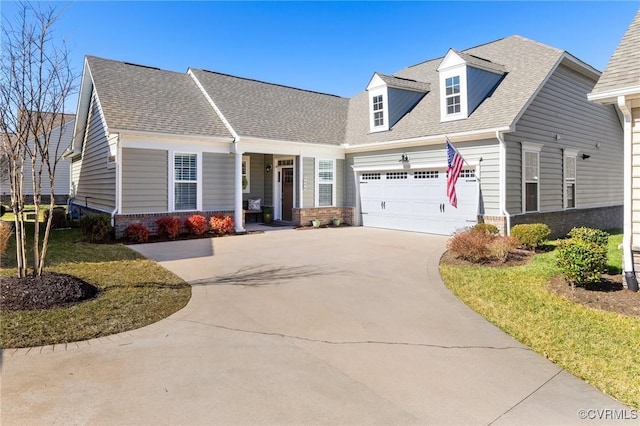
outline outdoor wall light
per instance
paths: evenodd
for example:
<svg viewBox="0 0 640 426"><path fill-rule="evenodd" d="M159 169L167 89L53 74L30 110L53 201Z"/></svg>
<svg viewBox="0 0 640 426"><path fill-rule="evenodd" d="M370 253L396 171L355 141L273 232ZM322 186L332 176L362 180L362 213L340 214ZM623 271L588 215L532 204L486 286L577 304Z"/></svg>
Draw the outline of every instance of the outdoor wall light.
<svg viewBox="0 0 640 426"><path fill-rule="evenodd" d="M582 159L585 160L591 157L590 156L590 155L585 153L582 154Z"/></svg>
<svg viewBox="0 0 640 426"><path fill-rule="evenodd" d="M409 159L406 153L405 153L401 155L401 160L400 158L399 162L404 163L408 163L409 161Z"/></svg>
<svg viewBox="0 0 640 426"><path fill-rule="evenodd" d="M272 165L271 164L267 164L265 169L268 174L272 169Z"/></svg>

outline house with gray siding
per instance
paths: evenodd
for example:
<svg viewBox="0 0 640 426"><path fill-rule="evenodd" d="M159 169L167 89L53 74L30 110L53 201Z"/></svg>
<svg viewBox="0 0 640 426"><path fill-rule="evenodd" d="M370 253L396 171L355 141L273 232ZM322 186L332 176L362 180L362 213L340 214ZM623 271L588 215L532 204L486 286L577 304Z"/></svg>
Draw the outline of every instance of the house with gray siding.
<svg viewBox="0 0 640 426"><path fill-rule="evenodd" d="M588 96L590 100L606 105L616 105L623 117L624 149L624 154L617 166L623 170L624 177L622 186L624 191L623 236L623 263L626 285L630 289L638 292L638 271L640 271L640 118L640 10L639 10L612 56L604 72Z"/></svg>
<svg viewBox="0 0 640 426"><path fill-rule="evenodd" d="M316 217L325 223L336 217L349 224L446 235L479 222L494 223L505 235L515 223L547 222L556 235L562 235L575 226L622 227L622 170L617 166L623 154L623 129L615 106L592 103L587 100L601 72L566 52L516 35L464 50L451 49L441 57L410 66L393 74L375 72L362 92L349 99L200 69L179 73L119 61L86 56L71 157L73 208L111 214L119 236L129 223L142 222L153 228L158 217L224 213L234 217L236 232L243 232L249 199L273 208L274 219L304 226ZM447 137L466 160L456 187L458 205L452 207L446 194Z"/></svg>

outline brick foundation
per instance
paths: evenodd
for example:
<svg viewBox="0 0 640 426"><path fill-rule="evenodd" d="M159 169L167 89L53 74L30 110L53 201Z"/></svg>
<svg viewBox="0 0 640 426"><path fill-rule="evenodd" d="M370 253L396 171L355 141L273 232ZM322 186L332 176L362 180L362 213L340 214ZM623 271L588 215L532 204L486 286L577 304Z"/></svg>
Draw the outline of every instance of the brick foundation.
<svg viewBox="0 0 640 426"><path fill-rule="evenodd" d="M354 208L350 207L322 207L318 208L293 208L292 222L296 225L303 226L311 226L311 220L318 219L321 225L331 224L334 218L340 219L342 223L349 225L353 225L354 221Z"/></svg>
<svg viewBox="0 0 640 426"><path fill-rule="evenodd" d="M560 238L565 236L573 227L587 227L605 230L618 229L622 229L623 225L623 205L607 207L569 210L544 213L531 213L524 215L511 216L511 225L512 227L518 224L545 223L549 226L552 232L550 238Z"/></svg>

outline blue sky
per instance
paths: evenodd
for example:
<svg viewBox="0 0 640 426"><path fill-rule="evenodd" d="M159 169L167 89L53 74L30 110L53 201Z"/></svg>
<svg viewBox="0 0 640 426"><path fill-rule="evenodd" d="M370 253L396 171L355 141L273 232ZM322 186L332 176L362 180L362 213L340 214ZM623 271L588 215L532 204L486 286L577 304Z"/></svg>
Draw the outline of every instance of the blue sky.
<svg viewBox="0 0 640 426"><path fill-rule="evenodd" d="M416 2L162 2L83 1L50 3L63 11L55 28L57 37L64 38L72 53L73 64L81 73L83 56L87 54L183 72L189 67L199 68L347 97L364 90L374 71L392 74L407 66L443 56L450 47L460 50L507 36L517 34L567 51L602 71L640 5L640 0L627 1L514 2L458 1ZM18 3L1 1L3 21L12 17Z"/></svg>

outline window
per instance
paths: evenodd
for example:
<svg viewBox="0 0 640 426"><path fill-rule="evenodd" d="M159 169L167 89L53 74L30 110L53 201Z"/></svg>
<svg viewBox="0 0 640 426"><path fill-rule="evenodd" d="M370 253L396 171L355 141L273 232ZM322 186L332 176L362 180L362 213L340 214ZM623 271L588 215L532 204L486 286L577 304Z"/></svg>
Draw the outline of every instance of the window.
<svg viewBox="0 0 640 426"><path fill-rule="evenodd" d="M174 156L174 200L175 210L193 210L197 209L197 154L180 154L176 153Z"/></svg>
<svg viewBox="0 0 640 426"><path fill-rule="evenodd" d="M384 125L384 116L383 99L383 95L377 95L372 98L373 102L374 126L375 127L379 127Z"/></svg>
<svg viewBox="0 0 640 426"><path fill-rule="evenodd" d="M318 174L317 178L318 184L318 192L317 190L318 197L317 202L318 206L333 206L334 200L334 164L334 160L318 160Z"/></svg>
<svg viewBox="0 0 640 426"><path fill-rule="evenodd" d="M564 177L565 199L565 208L576 208L576 159L577 153L571 153L565 152L564 163Z"/></svg>
<svg viewBox="0 0 640 426"><path fill-rule="evenodd" d="M460 83L460 76L455 76L446 79L445 83L446 95L446 106L447 114L455 114L461 112Z"/></svg>
<svg viewBox="0 0 640 426"><path fill-rule="evenodd" d="M523 153L522 159L523 187L523 208L524 212L539 211L539 156L542 145L527 144L523 143L522 145Z"/></svg>
<svg viewBox="0 0 640 426"><path fill-rule="evenodd" d="M243 193L250 193L250 158L247 156L243 156L242 159L242 181Z"/></svg>

